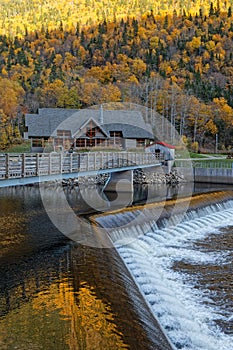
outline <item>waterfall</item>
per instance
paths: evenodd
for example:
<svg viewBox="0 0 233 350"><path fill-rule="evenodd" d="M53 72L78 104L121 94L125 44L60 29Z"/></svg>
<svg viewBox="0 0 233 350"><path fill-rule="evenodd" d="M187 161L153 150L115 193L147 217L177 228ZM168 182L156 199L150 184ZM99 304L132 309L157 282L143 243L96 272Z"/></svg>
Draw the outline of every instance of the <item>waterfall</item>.
<svg viewBox="0 0 233 350"><path fill-rule="evenodd" d="M165 215L158 220L153 219L153 215L156 211L156 207L144 210L143 217L146 222L138 222L133 219L139 215L139 209L114 214L96 219L104 226L111 227L111 219L114 215L114 223L118 222L118 227L108 231L110 236L121 258L131 274L141 293L161 327L175 349L196 350L232 350L232 337L219 329L213 321L217 318L221 318L219 310L214 307L208 307L200 301L209 298L201 290L193 288L191 284L187 282L183 274L173 269L174 262L180 262L207 265L224 264L228 252L217 252L199 251L193 248L194 242L200 241L212 234L221 234L221 227L233 226L233 201L231 196L219 202L215 201L208 205L203 201L205 205L193 206L185 213L169 216ZM126 226L127 218L132 224ZM231 316L226 319L231 321Z"/></svg>
<svg viewBox="0 0 233 350"><path fill-rule="evenodd" d="M201 225L201 221L199 223L193 223L193 219L205 217L206 219L206 223L211 224L209 220L216 221L213 217L210 218L206 216L212 213L216 213L222 209L231 205L231 200L233 196L233 191L227 192L217 192L215 193L198 195L191 199L188 211L186 200L181 198L174 201L169 201L164 204L156 203L129 208L126 210L113 212L108 214L96 216L95 219L100 226L104 227L109 234L111 240L114 243L122 238L128 240L137 238L141 235L158 228L161 229L181 225L180 229L182 228L182 224L187 221L192 225ZM189 230L186 224L185 230ZM228 215L223 213L222 215Z"/></svg>

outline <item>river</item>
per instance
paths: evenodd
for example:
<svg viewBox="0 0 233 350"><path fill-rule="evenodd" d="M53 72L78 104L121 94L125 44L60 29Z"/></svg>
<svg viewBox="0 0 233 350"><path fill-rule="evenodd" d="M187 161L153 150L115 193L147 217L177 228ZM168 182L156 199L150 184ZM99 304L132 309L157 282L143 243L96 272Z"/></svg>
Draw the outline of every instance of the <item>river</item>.
<svg viewBox="0 0 233 350"><path fill-rule="evenodd" d="M113 349L151 350L180 349L230 350L233 339L232 259L233 255L233 215L232 192L225 188L195 188L197 193L206 192L192 203L187 215L179 223L166 225L167 216L150 225L151 218L158 208L152 204L160 202L164 193L169 197L166 203L168 207L176 195L176 189L167 189L151 191L150 209L144 206L148 213L147 225L137 227L136 238L132 235L134 228L129 233L116 228L110 233L115 248L100 249L93 246L83 245L73 241L59 231L51 221L42 203L39 189L35 186L25 186L0 189L0 240L1 245L0 262L0 349L41 349L45 350L62 349L88 349L92 350ZM130 213L131 219L136 207L140 210L146 191L142 188L137 190L127 214L119 211L110 215L104 214L95 219L102 227L109 226L113 214L119 223ZM68 190L66 194L77 215L84 215L87 221L93 213L81 201L77 190Z"/></svg>

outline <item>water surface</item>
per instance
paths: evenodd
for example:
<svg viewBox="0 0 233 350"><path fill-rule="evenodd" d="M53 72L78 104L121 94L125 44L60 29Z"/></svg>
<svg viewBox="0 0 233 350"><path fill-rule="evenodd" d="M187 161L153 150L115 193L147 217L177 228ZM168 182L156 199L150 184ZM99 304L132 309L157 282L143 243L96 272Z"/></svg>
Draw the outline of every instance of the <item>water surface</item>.
<svg viewBox="0 0 233 350"><path fill-rule="evenodd" d="M56 350L75 349L105 350L119 349L158 350L171 349L161 330L124 265L114 249L100 249L81 245L70 240L60 232L51 222L42 204L38 187L22 187L19 188L0 189L0 243L1 247L0 264L0 349L31 349ZM77 191L73 191L73 195L69 193L75 207L76 213L85 208L77 200Z"/></svg>

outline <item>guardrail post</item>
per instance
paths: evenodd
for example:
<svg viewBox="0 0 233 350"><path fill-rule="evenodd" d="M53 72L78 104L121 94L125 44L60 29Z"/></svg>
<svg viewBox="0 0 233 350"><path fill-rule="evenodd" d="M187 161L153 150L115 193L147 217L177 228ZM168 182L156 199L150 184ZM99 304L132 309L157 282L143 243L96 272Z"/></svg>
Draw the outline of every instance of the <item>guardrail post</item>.
<svg viewBox="0 0 233 350"><path fill-rule="evenodd" d="M60 153L59 166L59 172L61 175L63 171L62 167L63 161L62 153Z"/></svg>
<svg viewBox="0 0 233 350"><path fill-rule="evenodd" d="M5 177L8 178L9 178L9 154L5 154L5 164L6 172Z"/></svg>
<svg viewBox="0 0 233 350"><path fill-rule="evenodd" d="M50 176L51 172L51 153L49 153L48 156L48 173Z"/></svg>
<svg viewBox="0 0 233 350"><path fill-rule="evenodd" d="M89 153L87 153L87 164L86 169L88 172L89 168Z"/></svg>
<svg viewBox="0 0 233 350"><path fill-rule="evenodd" d="M26 163L26 158L24 152L22 155L22 175L21 173L22 177L25 177Z"/></svg>
<svg viewBox="0 0 233 350"><path fill-rule="evenodd" d="M113 153L110 153L111 157L111 168L115 167L114 166L113 163L114 165L113 157Z"/></svg>
<svg viewBox="0 0 233 350"><path fill-rule="evenodd" d="M94 152L94 159L93 170L96 170L96 152Z"/></svg>
<svg viewBox="0 0 233 350"><path fill-rule="evenodd" d="M39 155L37 152L36 157L36 176L39 176Z"/></svg>
<svg viewBox="0 0 233 350"><path fill-rule="evenodd" d="M74 172L73 171L73 155L74 154L70 153L70 173Z"/></svg>
<svg viewBox="0 0 233 350"><path fill-rule="evenodd" d="M100 165L101 170L103 167L103 152L101 152Z"/></svg>

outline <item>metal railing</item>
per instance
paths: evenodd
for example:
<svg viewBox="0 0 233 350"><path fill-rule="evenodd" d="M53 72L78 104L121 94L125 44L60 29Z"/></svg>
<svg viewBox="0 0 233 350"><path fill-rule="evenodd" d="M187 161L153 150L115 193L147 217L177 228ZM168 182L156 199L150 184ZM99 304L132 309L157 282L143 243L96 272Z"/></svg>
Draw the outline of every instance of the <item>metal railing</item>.
<svg viewBox="0 0 233 350"><path fill-rule="evenodd" d="M175 160L175 166L177 167L181 167L185 168L190 167L197 168L216 169L233 169L233 161L229 160L221 161L223 160L213 160L215 159L196 161L191 159L189 160Z"/></svg>
<svg viewBox="0 0 233 350"><path fill-rule="evenodd" d="M55 153L22 154L0 154L0 179L21 178L37 176L71 173L90 171L96 171L106 169L106 170L116 168L122 168L130 166L150 165L155 165L160 163L160 159L157 159L153 154L149 153L117 152L98 152L76 153Z"/></svg>

